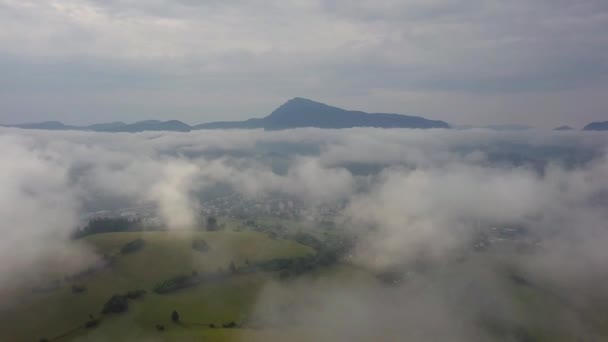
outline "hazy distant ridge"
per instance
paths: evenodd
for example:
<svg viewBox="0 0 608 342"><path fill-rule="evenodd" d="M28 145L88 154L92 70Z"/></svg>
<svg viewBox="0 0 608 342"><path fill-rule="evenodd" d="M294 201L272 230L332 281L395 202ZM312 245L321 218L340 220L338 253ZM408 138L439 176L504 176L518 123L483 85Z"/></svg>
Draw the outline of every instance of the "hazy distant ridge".
<svg viewBox="0 0 608 342"><path fill-rule="evenodd" d="M194 129L224 128L249 128L284 129L310 127L339 129L343 128L364 127L395 128L450 128L448 124L442 121L430 120L422 117L397 114L376 113L372 114L359 111L350 111L302 98L294 98L279 107L268 116L261 119L252 119L244 121L217 123L212 123L195 126Z"/></svg>
<svg viewBox="0 0 608 342"><path fill-rule="evenodd" d="M448 124L442 121L426 119L422 117L397 114L378 113L372 114L360 111L354 111L346 110L310 100L301 98L294 98L279 107L269 115L263 118L254 118L243 121L221 122L206 123L192 126L177 120L164 121L150 120L128 124L121 122L103 123L86 126L73 126L54 121L36 123L9 125L4 126L28 129L63 130L80 130L104 132L131 132L154 131L171 131L186 132L191 130L210 129L257 129L261 128L270 130L311 127L340 129L341 128L366 127L393 128L451 128Z"/></svg>
<svg viewBox="0 0 608 342"><path fill-rule="evenodd" d="M192 126L177 120L162 121L156 120L146 120L129 124L122 122L99 123L86 126L80 126L66 125L58 121L48 121L44 122L8 125L1 126L28 129L59 130L77 130L103 132L127 132L164 131L187 132L192 130L215 129L259 129L274 130L311 127L333 129L361 127L394 128L414 128L418 129L441 128L452 128L445 121L433 120L422 117L388 113L368 113L361 111L347 110L307 99L297 97L288 101L263 118L253 118L242 121L233 121L211 122ZM482 128L497 130L528 130L534 127L522 125L489 125ZM592 122L584 127L583 131L603 131L608 130L608 121L602 122ZM554 129L558 131L565 130L573 130L568 126L561 126ZM462 128L471 128L476 126L463 126Z"/></svg>
<svg viewBox="0 0 608 342"><path fill-rule="evenodd" d="M608 130L608 121L604 121L602 122L593 122L587 125L583 128L583 130L588 131L604 131Z"/></svg>

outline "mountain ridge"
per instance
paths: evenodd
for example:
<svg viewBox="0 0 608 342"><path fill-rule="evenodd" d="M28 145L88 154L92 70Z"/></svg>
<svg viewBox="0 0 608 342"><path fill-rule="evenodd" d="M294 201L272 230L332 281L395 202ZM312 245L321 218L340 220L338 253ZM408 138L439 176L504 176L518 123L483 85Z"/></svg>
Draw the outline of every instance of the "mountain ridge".
<svg viewBox="0 0 608 342"><path fill-rule="evenodd" d="M454 128L444 121L428 119L424 117L390 113L371 113L355 110L348 110L300 97L294 97L275 109L267 116L260 118L252 118L240 121L219 121L190 125L178 120L145 120L129 123L118 121L81 126L67 125L59 121L50 121L16 124L0 124L0 127L9 127L25 129L60 130L72 130L102 132L127 132L131 133L149 131L163 131L186 132L194 130L229 129L254 129L277 130L310 127L328 129L338 129L360 127L391 128L413 128L417 129L440 128ZM583 131L608 131L608 121L597 121L584 126ZM533 127L522 125L493 125L483 127L498 130L527 130ZM557 131L575 130L569 126L561 126L553 129Z"/></svg>
<svg viewBox="0 0 608 342"><path fill-rule="evenodd" d="M575 129L570 126L566 125L562 125L562 126L557 127L552 130L556 131L570 131Z"/></svg>
<svg viewBox="0 0 608 342"><path fill-rule="evenodd" d="M599 122L594 122L590 123L583 128L584 131L607 131L608 129L608 121L597 121Z"/></svg>
<svg viewBox="0 0 608 342"><path fill-rule="evenodd" d="M10 127L26 129L59 130L72 130L102 132L126 132L163 131L186 132L194 130L229 129L253 129L276 130L313 127L313 128L334 129L361 127L390 128L413 128L417 129L440 128L455 128L444 121L428 119L424 117L390 113L371 113L355 110L348 110L300 97L294 97L278 107L265 117L259 118L252 118L240 121L219 121L190 125L178 120L145 120L132 123L127 123L120 121L93 124L83 126L67 125L59 121L49 121L6 125L0 124L0 127ZM608 121L597 121L584 126L583 131L608 131ZM528 130L534 127L522 125L491 125L482 127L497 130ZM571 126L561 126L553 129L557 131L574 130ZM461 126L465 128L470 126Z"/></svg>
<svg viewBox="0 0 608 342"><path fill-rule="evenodd" d="M431 120L417 116L411 116L399 114L379 113L368 113L360 111L347 110L322 103L299 97L297 97L288 101L276 109L267 117L263 118L265 129L284 129L310 127L335 129L359 127L398 128L451 128L448 124L442 121L436 120Z"/></svg>
<svg viewBox="0 0 608 342"><path fill-rule="evenodd" d="M10 125L1 126L28 129L59 130L74 130L104 132L132 132L155 131L166 131L187 132L192 130L215 129L257 129L274 130L311 127L320 128L336 129L360 127L395 128L415 128L419 129L436 128L451 128L448 123L438 120L432 120L422 117L388 113L368 113L361 111L343 109L300 97L296 97L289 100L271 112L268 116L261 118L253 118L241 121L224 121L204 123L192 126L177 120L160 121L156 120L146 120L133 123L127 123L120 121L93 124L84 126L67 125L58 121L51 121Z"/></svg>
<svg viewBox="0 0 608 342"><path fill-rule="evenodd" d="M168 131L187 132L191 130L191 126L177 120L162 121L158 120L146 120L129 124L122 122L101 123L82 126L67 125L59 121L49 121L34 123L29 123L9 125L0 125L3 127L8 127L26 129L55 130L72 130L83 131L106 132L129 132L131 133L147 131Z"/></svg>

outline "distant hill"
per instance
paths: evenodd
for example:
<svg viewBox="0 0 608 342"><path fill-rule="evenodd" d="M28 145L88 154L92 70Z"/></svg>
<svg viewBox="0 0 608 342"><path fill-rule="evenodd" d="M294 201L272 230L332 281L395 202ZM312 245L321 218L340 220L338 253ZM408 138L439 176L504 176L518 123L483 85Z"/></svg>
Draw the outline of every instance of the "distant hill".
<svg viewBox="0 0 608 342"><path fill-rule="evenodd" d="M347 110L306 99L296 97L286 102L264 118L254 118L243 121L221 122L206 123L192 126L177 120L164 121L152 120L142 121L130 124L119 122L103 123L86 126L69 126L57 121L12 125L4 126L28 129L63 130L79 130L103 132L132 132L155 131L168 131L187 132L191 130L212 129L262 129L273 130L310 127L335 129L359 127L396 128L417 128L421 129L434 128L451 128L448 124L442 121L432 120L417 116L410 116L398 114L380 113L371 113Z"/></svg>
<svg viewBox="0 0 608 342"><path fill-rule="evenodd" d="M504 124L500 125L493 125L485 126L484 128L500 131L522 131L534 129L534 127L526 125L514 124Z"/></svg>
<svg viewBox="0 0 608 342"><path fill-rule="evenodd" d="M588 131L604 131L608 130L608 121L604 121L602 122L593 122L587 125L583 128L583 130Z"/></svg>
<svg viewBox="0 0 608 342"><path fill-rule="evenodd" d="M253 118L243 121L221 122L216 122L206 123L194 126L191 128L196 130L201 129L251 129L264 128L264 119Z"/></svg>
<svg viewBox="0 0 608 342"><path fill-rule="evenodd" d="M360 111L354 111L346 110L310 100L296 97L288 101L279 107L268 116L264 118L233 122L219 122L195 126L194 129L233 128L262 128L272 130L309 127L339 129L343 128L364 127L393 128L450 128L448 124L442 121L431 120L416 116L409 116L397 114L377 113L372 114Z"/></svg>
<svg viewBox="0 0 608 342"><path fill-rule="evenodd" d="M86 129L96 131L111 131L118 130L126 126L127 126L127 124L123 122L112 122L110 123L105 123L95 124L88 126L85 127Z"/></svg>
<svg viewBox="0 0 608 342"><path fill-rule="evenodd" d="M155 131L166 131L189 132L192 127L178 120L165 121L149 120L128 124L121 122L103 123L84 126L74 126L66 125L60 122L56 121L10 125L3 125L1 126L27 129L58 130L77 130L84 131L107 132L132 132Z"/></svg>
<svg viewBox="0 0 608 342"><path fill-rule="evenodd" d="M7 126L20 128L27 129L33 129L54 130L65 130L78 129L78 127L73 126L69 126L57 121L46 121L48 122L33 123L29 123Z"/></svg>
<svg viewBox="0 0 608 342"><path fill-rule="evenodd" d="M168 131L187 132L191 130L191 126L187 124L177 120L164 121L152 120L145 120L147 121L142 121L131 124L123 125L118 125L112 128L103 129L103 131L114 132L132 132L155 131Z"/></svg>
<svg viewBox="0 0 608 342"><path fill-rule="evenodd" d="M562 126L560 126L554 129L554 131L566 131L575 130L571 127L566 125Z"/></svg>

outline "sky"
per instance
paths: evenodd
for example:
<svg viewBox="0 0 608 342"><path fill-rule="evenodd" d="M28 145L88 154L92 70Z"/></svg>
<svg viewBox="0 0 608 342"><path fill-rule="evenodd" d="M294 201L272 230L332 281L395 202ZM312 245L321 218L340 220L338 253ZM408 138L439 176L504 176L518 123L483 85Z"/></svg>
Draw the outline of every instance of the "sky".
<svg viewBox="0 0 608 342"><path fill-rule="evenodd" d="M330 0L206 1L184 0L0 0L0 124L55 120L71 124L152 119L178 119L190 124L265 116L288 99L299 96L349 109L419 115L459 125L524 124L550 128L565 124L579 128L592 121L608 121L608 3L604 0L523 0L501 1L461 0L394 0L362 1Z"/></svg>

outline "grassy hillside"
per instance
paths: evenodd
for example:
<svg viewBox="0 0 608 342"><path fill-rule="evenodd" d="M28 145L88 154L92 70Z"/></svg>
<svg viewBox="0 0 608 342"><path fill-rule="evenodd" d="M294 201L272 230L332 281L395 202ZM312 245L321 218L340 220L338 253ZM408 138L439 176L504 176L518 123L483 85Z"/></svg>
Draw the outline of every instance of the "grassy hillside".
<svg viewBox="0 0 608 342"><path fill-rule="evenodd" d="M111 315L103 320L98 328L85 331L79 331L58 340L66 341L89 334L93 337L110 336L115 340L121 340L128 330L129 334L158 336L155 326L161 324L171 329L170 316L172 310L178 310L184 322L221 324L227 322L242 320L252 305L258 290L271 275L262 273L237 275L221 281L206 283L169 294L159 295L152 291L155 284L180 274L212 272L227 268L232 261L237 265L271 259L296 257L314 253L313 249L288 240L275 240L256 232L183 232L110 233L90 236L76 243L88 244L101 255L115 255L111 266L76 281L62 281L60 289L42 294L26 294L17 309L0 314L0 330L5 341L36 341L43 337L52 339L87 321L89 314L98 317L104 304L112 295L138 289L148 290L144 298L131 301L127 313ZM216 332L198 329L193 325L182 330L168 329L163 336L167 338L191 336L208 333L225 335L231 332ZM121 255L120 250L126 243L140 238L145 241L144 247L132 253ZM209 246L209 251L204 253L193 250L191 242L195 239L204 239ZM71 291L74 284L86 287L86 291L76 294Z"/></svg>
<svg viewBox="0 0 608 342"><path fill-rule="evenodd" d="M336 340L331 329L319 331L290 324L276 326L272 324L253 330L247 325L234 329L221 327L229 322L246 323L269 283L279 278L277 274L268 272L232 273L228 271L232 262L238 268L268 260L296 258L316 253L313 249L288 239L271 238L275 226L282 225L290 236L304 228L286 221L259 219L254 227L245 228L242 222L223 221L225 230L213 232L176 231L164 232L111 233L92 235L75 242L93 250L99 255L113 256L109 266L79 279L62 279L59 288L41 294L24 288L19 305L12 310L0 313L0 341L39 341L43 336L50 341L100 342L105 341L237 341L289 341ZM517 321L502 323L482 320L496 341L571 341L603 326L605 314L595 311L583 313L549 291L528 282L499 267L500 262L491 260L490 255L485 255L473 264L454 263L448 268L425 271L424 277L436 284L447 284L476 269L497 269L499 292L508 296L511 310L517 313ZM342 263L313 269L297 280L295 286L285 288L271 296L279 307L289 307L289 312L309 304L309 298L314 298L321 314L325 309L322 294L326 288L311 297L297 295L301 284L333 284L342 291L342 284L352 290L358 288L379 293L391 288L368 270ZM179 275L212 274L220 270L229 276L164 294L153 292L155 285ZM110 296L137 289L147 290L147 294L142 298L130 300L128 312L105 315L99 313ZM95 329L76 329L89 320L89 314L102 320ZM143 240L143 247L123 254L124 246L139 239ZM193 242L202 240L208 245L208 251L193 250ZM493 301L491 292L473 293L482 301ZM179 312L182 323L176 324L171 321L173 309ZM583 324L590 317L598 317L594 327ZM73 284L87 289L83 293L73 293ZM572 333L572 325L581 325L577 330L583 335ZM259 228L266 229L265 233L252 231ZM439 291L440 295L450 295L449 286L446 293ZM157 325L163 325L164 331L157 331ZM325 234L310 231L320 238Z"/></svg>

